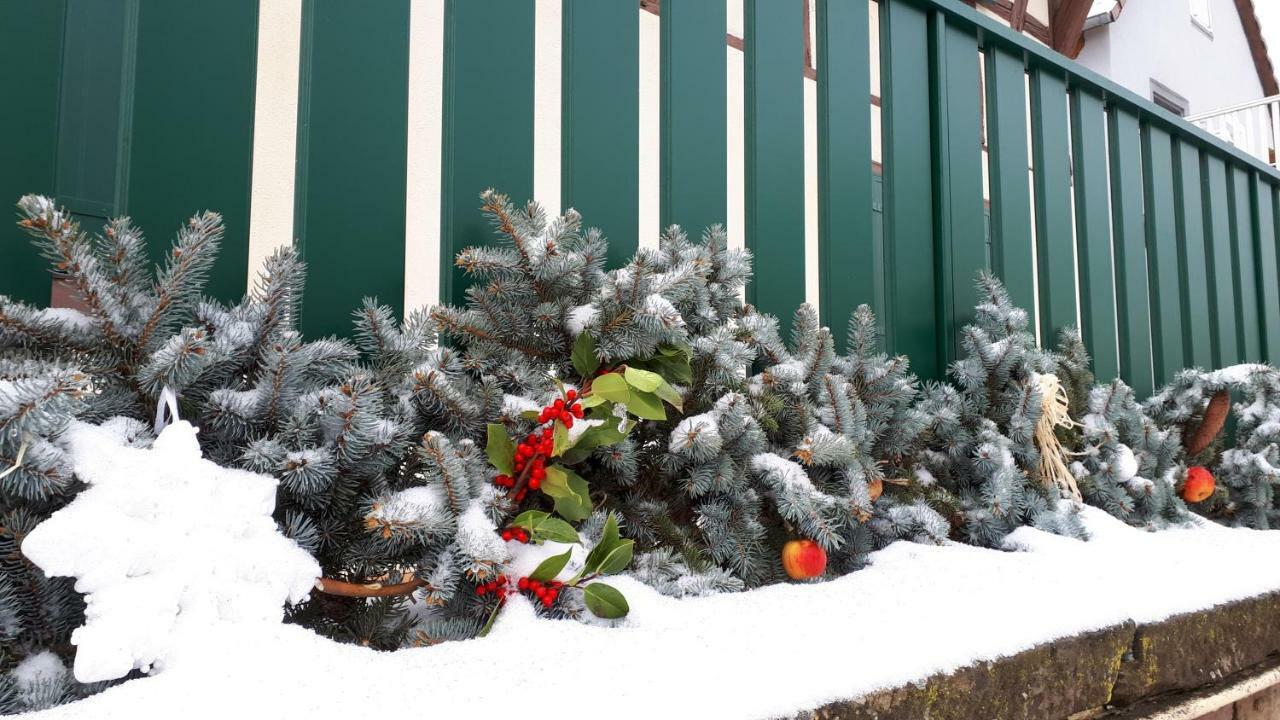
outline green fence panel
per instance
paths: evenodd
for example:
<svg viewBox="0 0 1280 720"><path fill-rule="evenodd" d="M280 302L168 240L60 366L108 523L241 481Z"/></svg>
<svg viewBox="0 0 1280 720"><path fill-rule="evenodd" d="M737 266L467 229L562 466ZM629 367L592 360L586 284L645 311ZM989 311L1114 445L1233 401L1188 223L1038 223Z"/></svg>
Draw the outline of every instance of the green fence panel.
<svg viewBox="0 0 1280 720"><path fill-rule="evenodd" d="M1257 261L1255 256L1252 199L1249 171L1237 165L1232 165L1229 172L1231 207L1231 226L1236 283L1235 290L1236 315L1241 332L1239 349L1241 360L1245 362L1258 362L1263 359L1262 342L1262 330L1259 314L1260 290L1256 283Z"/></svg>
<svg viewBox="0 0 1280 720"><path fill-rule="evenodd" d="M592 226L599 227L609 240L608 258L610 266L622 266L636 253L638 236L638 134L639 18L635 0L564 0L562 62L562 203L579 210Z"/></svg>
<svg viewBox="0 0 1280 720"><path fill-rule="evenodd" d="M1277 285L1277 279L1280 272L1277 262L1274 195L1275 187L1268 181L1259 177L1258 173L1250 171L1250 193L1253 210L1254 250L1257 259L1256 284L1259 290L1263 339L1263 360L1274 364L1280 361L1280 289Z"/></svg>
<svg viewBox="0 0 1280 720"><path fill-rule="evenodd" d="M994 272L1002 279L1014 303L1020 307L1031 309L1035 307L1033 246L1030 184L1028 169L1030 161L1027 134L1027 107L1026 76L1022 57L996 45L987 48L985 54L988 159L990 191L992 263Z"/></svg>
<svg viewBox="0 0 1280 720"><path fill-rule="evenodd" d="M1174 203L1182 293L1179 301L1184 325L1184 356L1191 367L1210 368L1213 364L1213 345L1210 310L1210 279L1205 252L1205 216L1202 204L1202 180L1200 151L1194 142L1176 140L1174 159Z"/></svg>
<svg viewBox="0 0 1280 720"><path fill-rule="evenodd" d="M679 224L693 236L713 224L725 224L727 211L726 80L726 5L722 3L699 0L665 0L661 6L660 68L661 160L660 221L662 225Z"/></svg>
<svg viewBox="0 0 1280 720"><path fill-rule="evenodd" d="M0 46L0 84L9 100L5 111L0 113L0 207L7 208L0 215L0 293L14 299L45 305L49 303L51 282L48 265L13 221L13 205L23 195L29 193L53 194L55 190L55 166L58 120L59 79L63 55L64 2L48 0L40 2L0 2L0 28L20 29L20 32L6 32Z"/></svg>
<svg viewBox="0 0 1280 720"><path fill-rule="evenodd" d="M1077 324L1075 276L1075 256L1072 237L1071 178L1067 94L1063 76L1049 69L1037 68L1031 72L1031 110L1038 270L1040 301L1040 334L1042 346L1055 345L1060 329Z"/></svg>
<svg viewBox="0 0 1280 720"><path fill-rule="evenodd" d="M304 4L295 229L309 271L301 325L308 336L350 332L351 315L366 295L399 310L403 303L405 226L408 77L408 0L385 0L356 4L333 0L307 0Z"/></svg>
<svg viewBox="0 0 1280 720"><path fill-rule="evenodd" d="M987 266L982 187L980 68L976 34L946 21L946 16L935 12L930 21L932 100L934 159L935 235L938 251L940 318L949 331L941 334L943 361L949 363L961 357L959 329L973 321L978 297L975 286L976 274Z"/></svg>
<svg viewBox="0 0 1280 720"><path fill-rule="evenodd" d="M136 74L133 89L132 132L127 167L126 212L148 232L150 253L157 258L167 252L176 229L188 218L206 208L223 214L226 236L205 292L222 300L236 300L246 290L255 95L258 16L258 0L228 0L214 4L145 0L140 3L137 31ZM322 304L325 293L313 293L310 302Z"/></svg>
<svg viewBox="0 0 1280 720"><path fill-rule="evenodd" d="M744 241L755 257L755 274L747 290L747 300L762 311L778 316L786 328L795 309L805 300L804 217L803 78L801 61L803 54L802 16L800 5L772 0L744 0L746 230Z"/></svg>
<svg viewBox="0 0 1280 720"><path fill-rule="evenodd" d="M492 243L492 229L479 211L479 193L492 186L520 205L533 196L534 4L523 0L446 0L442 181L441 282L443 300L463 303L469 278L453 262L455 254L466 247Z"/></svg>
<svg viewBox="0 0 1280 720"><path fill-rule="evenodd" d="M1205 153L1202 167L1203 181L1203 203L1206 210L1205 224L1207 268L1211 283L1210 303L1213 344L1213 366L1220 368L1240 362L1240 349L1239 327L1235 310L1235 286L1227 168L1222 160L1210 153Z"/></svg>
<svg viewBox="0 0 1280 720"><path fill-rule="evenodd" d="M835 330L838 347L843 348L846 339L843 330L854 308L865 303L881 314L884 310L875 294L876 278L883 270L875 261L872 231L872 176L870 90L869 18L866 7L839 0L819 0L817 5L818 67L817 89L820 310L822 323Z"/></svg>
<svg viewBox="0 0 1280 720"><path fill-rule="evenodd" d="M1150 316L1142 186L1142 158L1138 118L1126 109L1113 106L1109 110L1109 139L1113 226L1113 243L1116 265L1115 281L1116 285L1121 376L1134 390L1137 395L1144 398L1151 394L1154 388L1150 339Z"/></svg>
<svg viewBox="0 0 1280 720"><path fill-rule="evenodd" d="M928 18L926 12L908 0L883 0L880 4L880 28L884 187L883 241L886 266L886 339L889 352L908 355L916 374L925 379L939 378L942 373L938 344L939 337L935 297L931 144L922 140L931 136L928 54Z"/></svg>
<svg viewBox="0 0 1280 720"><path fill-rule="evenodd" d="M1150 306L1156 310L1151 317L1151 336L1155 384L1160 387L1172 380L1174 375L1186 365L1181 307L1182 288L1180 279L1173 182L1172 142L1168 132L1144 123L1141 128L1147 254Z"/></svg>
<svg viewBox="0 0 1280 720"><path fill-rule="evenodd" d="M1119 376L1119 359L1116 338L1116 309L1114 295L1110 213L1108 163L1106 145L1106 112L1099 95L1074 87L1071 94L1071 125L1076 239L1080 292L1082 336L1091 356L1095 377L1101 382L1107 382Z"/></svg>

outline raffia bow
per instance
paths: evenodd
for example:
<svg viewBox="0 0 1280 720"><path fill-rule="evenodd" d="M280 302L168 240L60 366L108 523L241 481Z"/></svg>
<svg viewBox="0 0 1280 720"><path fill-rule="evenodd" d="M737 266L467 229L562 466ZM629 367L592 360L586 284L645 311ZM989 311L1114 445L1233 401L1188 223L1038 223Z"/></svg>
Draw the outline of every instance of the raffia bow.
<svg viewBox="0 0 1280 720"><path fill-rule="evenodd" d="M1040 456L1039 471L1043 482L1054 484L1063 496L1082 501L1082 495L1066 462L1067 451L1063 448L1056 434L1056 427L1073 427L1079 425L1068 416L1069 401L1064 387L1054 374L1035 374L1032 380L1037 383L1042 397L1042 415L1035 428L1034 440Z"/></svg>

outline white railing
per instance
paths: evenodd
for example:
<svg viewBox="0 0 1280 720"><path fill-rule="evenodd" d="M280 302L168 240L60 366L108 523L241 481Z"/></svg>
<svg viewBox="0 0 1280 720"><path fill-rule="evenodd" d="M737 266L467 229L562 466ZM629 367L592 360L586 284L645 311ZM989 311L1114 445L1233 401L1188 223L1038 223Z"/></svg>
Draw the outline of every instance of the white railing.
<svg viewBox="0 0 1280 720"><path fill-rule="evenodd" d="M1280 137L1280 95L1277 95L1196 115L1188 116L1187 120L1239 148L1276 167L1280 167L1277 163L1277 141Z"/></svg>

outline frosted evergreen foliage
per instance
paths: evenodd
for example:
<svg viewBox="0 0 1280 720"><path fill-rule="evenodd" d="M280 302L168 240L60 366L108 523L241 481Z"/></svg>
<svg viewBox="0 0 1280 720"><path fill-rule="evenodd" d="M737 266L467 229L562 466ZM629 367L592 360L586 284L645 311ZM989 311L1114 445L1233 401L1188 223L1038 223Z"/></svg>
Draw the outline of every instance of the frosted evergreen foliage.
<svg viewBox="0 0 1280 720"><path fill-rule="evenodd" d="M1082 452L1078 467L1078 483L1085 501L1132 525L1155 530L1188 520L1187 508L1177 493L1177 484L1186 472L1180 461L1182 453L1180 432L1175 428L1163 429L1146 414L1129 387L1117 379L1111 383L1094 388L1089 396L1088 412L1082 416Z"/></svg>
<svg viewBox="0 0 1280 720"><path fill-rule="evenodd" d="M951 496L949 512L960 536L977 545L998 546L1007 534L1023 524L1074 537L1085 536L1074 505L1059 501L1058 489L1038 476L1039 453L1033 440L1043 401L1035 379L1037 374L1056 372L1057 362L1053 354L1039 350L1029 329L1027 313L1013 305L1000 281L984 272L978 278L979 303L974 324L964 326L960 337L964 358L953 363L949 371L955 385L930 384L920 406L930 420L928 451L921 455L921 464Z"/></svg>
<svg viewBox="0 0 1280 720"><path fill-rule="evenodd" d="M1199 426L1210 398L1219 391L1230 390L1234 400L1231 411L1235 419L1234 443L1226 447L1221 439L1198 457L1187 462L1209 465L1215 477L1217 492L1195 508L1226 524L1263 529L1280 528L1280 509L1277 505L1277 486L1280 482L1280 370L1264 365L1240 365L1213 372L1185 370L1146 404L1149 413L1163 425L1191 428Z"/></svg>

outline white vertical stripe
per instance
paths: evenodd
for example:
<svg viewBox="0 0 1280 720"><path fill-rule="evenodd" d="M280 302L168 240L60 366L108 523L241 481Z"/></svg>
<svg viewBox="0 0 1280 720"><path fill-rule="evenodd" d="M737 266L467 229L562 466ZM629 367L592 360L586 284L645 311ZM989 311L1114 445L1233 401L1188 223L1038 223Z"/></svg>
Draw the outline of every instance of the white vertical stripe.
<svg viewBox="0 0 1280 720"><path fill-rule="evenodd" d="M562 212L561 174L562 126L562 0L537 0L535 12L534 86L534 198L551 216ZM511 198L519 206L524 198Z"/></svg>
<svg viewBox="0 0 1280 720"><path fill-rule="evenodd" d="M804 112L804 215L805 298L815 309L819 308L820 294L819 271L818 174L817 86L816 82L802 76Z"/></svg>
<svg viewBox="0 0 1280 720"><path fill-rule="evenodd" d="M638 139L639 143L638 166L638 247L656 249L661 228L660 209L661 129L660 100L661 24L658 16L641 9L639 13L639 96ZM699 233L702 229L686 228L689 233Z"/></svg>
<svg viewBox="0 0 1280 720"><path fill-rule="evenodd" d="M739 250L746 246L746 165L745 161L746 143L746 117L744 109L746 98L744 94L744 66L741 52L726 46L726 78L728 91L724 94L726 98L727 132L723 134L726 139L728 185L724 190L724 201L727 216L724 228L728 234L728 246ZM737 4L737 11L741 16L742 8L741 1L730 0L730 12L732 17L733 5Z"/></svg>
<svg viewBox="0 0 1280 720"><path fill-rule="evenodd" d="M278 247L290 245L293 241L296 148L301 32L302 0L262 0L259 10L255 94L254 141L251 175L251 200L248 263L249 286L252 287L264 262Z"/></svg>
<svg viewBox="0 0 1280 720"><path fill-rule="evenodd" d="M441 245L442 144L444 37L444 0L411 0L409 30L409 82L407 120L406 228L405 249L404 306L406 312L440 302Z"/></svg>

